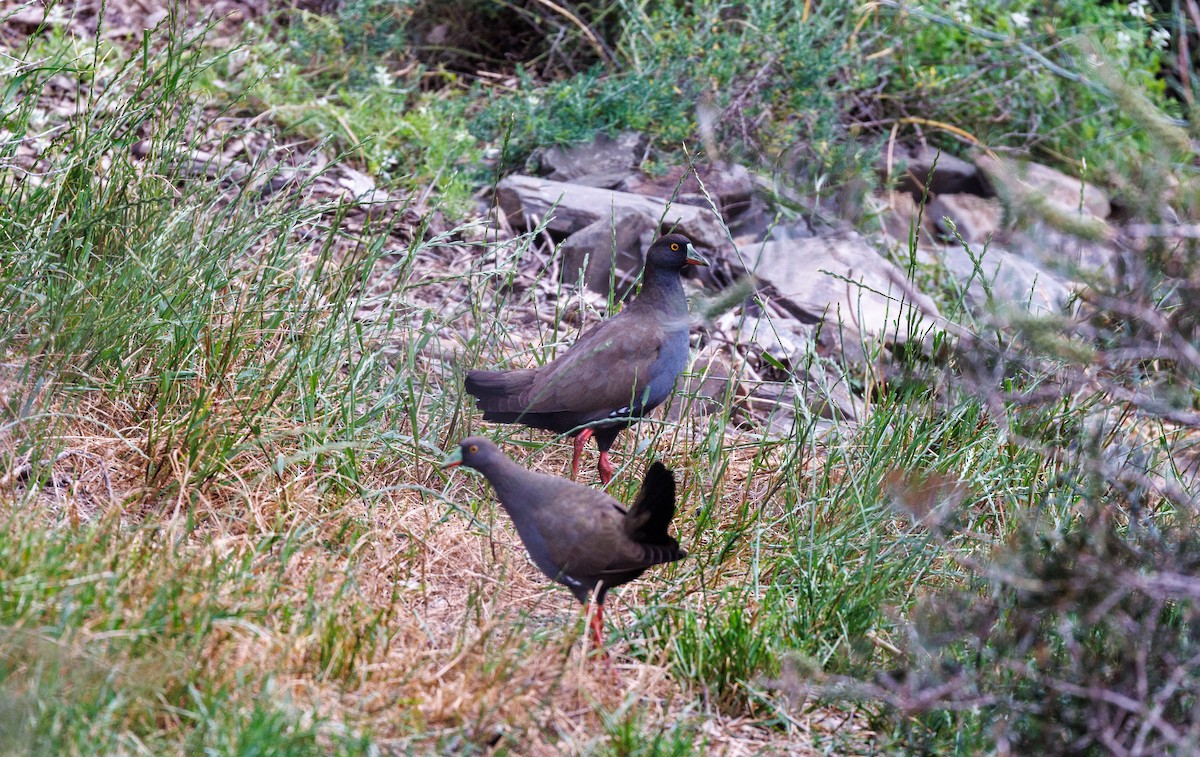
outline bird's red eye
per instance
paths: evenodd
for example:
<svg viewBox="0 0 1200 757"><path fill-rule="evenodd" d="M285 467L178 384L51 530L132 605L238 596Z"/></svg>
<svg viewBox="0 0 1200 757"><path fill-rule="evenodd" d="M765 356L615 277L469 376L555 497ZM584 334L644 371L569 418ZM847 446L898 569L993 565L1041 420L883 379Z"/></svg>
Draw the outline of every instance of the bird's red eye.
<svg viewBox="0 0 1200 757"><path fill-rule="evenodd" d="M470 445L468 448L468 452L471 453L477 453L478 451L478 446L476 445Z"/></svg>
<svg viewBox="0 0 1200 757"><path fill-rule="evenodd" d="M679 244L677 243L672 243L670 247L672 251L678 251L679 249Z"/></svg>

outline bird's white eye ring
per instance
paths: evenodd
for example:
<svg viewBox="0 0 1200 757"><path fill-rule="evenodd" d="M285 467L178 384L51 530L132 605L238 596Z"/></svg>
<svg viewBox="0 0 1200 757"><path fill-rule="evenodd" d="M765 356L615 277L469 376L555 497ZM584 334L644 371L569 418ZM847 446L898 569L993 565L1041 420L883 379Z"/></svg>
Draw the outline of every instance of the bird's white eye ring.
<svg viewBox="0 0 1200 757"><path fill-rule="evenodd" d="M679 244L677 243L672 243L671 246L671 250L674 251L678 251L679 249Z"/></svg>
<svg viewBox="0 0 1200 757"><path fill-rule="evenodd" d="M478 446L476 445L470 445L468 448L468 452L471 453L477 453L478 451Z"/></svg>

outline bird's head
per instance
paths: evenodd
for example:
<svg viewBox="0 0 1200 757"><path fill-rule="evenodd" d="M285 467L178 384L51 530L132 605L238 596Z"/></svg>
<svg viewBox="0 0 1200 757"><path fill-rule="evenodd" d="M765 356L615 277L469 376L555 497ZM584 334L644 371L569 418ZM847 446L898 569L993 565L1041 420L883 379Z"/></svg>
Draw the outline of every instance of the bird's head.
<svg viewBox="0 0 1200 757"><path fill-rule="evenodd" d="M479 470L488 465L488 463L503 457L503 453L495 443L484 437L473 436L463 439L456 450L443 462L442 469L456 467L460 465Z"/></svg>
<svg viewBox="0 0 1200 757"><path fill-rule="evenodd" d="M654 268L679 271L688 265L708 266L708 262L696 251L691 241L685 236L681 234L668 234L655 241L648 250L646 264L648 268Z"/></svg>

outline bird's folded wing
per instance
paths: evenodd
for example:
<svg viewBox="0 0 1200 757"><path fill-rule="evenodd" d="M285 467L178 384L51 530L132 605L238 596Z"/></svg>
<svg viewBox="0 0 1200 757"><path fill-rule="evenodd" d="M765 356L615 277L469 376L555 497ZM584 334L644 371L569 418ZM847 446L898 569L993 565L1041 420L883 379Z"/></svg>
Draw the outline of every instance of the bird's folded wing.
<svg viewBox="0 0 1200 757"><path fill-rule="evenodd" d="M625 325L616 317L591 331L552 364L542 370L530 390L527 408L533 412L545 413L570 411L582 415L593 412L605 414L640 402L639 396L644 393L651 380L651 367L657 359L665 337L665 330L657 323L640 321Z"/></svg>
<svg viewBox="0 0 1200 757"><path fill-rule="evenodd" d="M645 545L632 542L619 531L610 529L585 535L577 531L572 537L560 538L552 549L552 558L568 575L594 577L620 574L678 560L687 554L676 545Z"/></svg>
<svg viewBox="0 0 1200 757"><path fill-rule="evenodd" d="M552 562L569 575L596 576L613 567L614 562L632 561L637 564L624 566L626 570L640 566L640 553L631 554L629 547L636 546L625 536L622 526L624 511L615 500L602 492L591 490L579 498L581 492L573 491L570 499L565 498L552 508L547 508L539 513L537 526L543 535Z"/></svg>

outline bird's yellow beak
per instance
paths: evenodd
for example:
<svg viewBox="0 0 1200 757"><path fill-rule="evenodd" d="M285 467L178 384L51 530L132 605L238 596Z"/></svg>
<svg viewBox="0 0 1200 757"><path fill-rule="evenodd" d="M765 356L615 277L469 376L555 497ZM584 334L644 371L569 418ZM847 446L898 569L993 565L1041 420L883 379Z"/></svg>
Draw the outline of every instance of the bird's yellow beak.
<svg viewBox="0 0 1200 757"><path fill-rule="evenodd" d="M462 464L462 449L460 447L455 449L453 453L447 457L445 461L441 464L442 469L447 469L459 466Z"/></svg>

